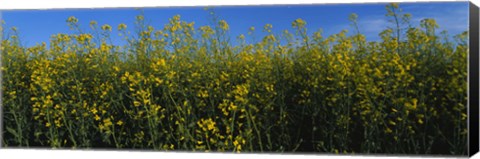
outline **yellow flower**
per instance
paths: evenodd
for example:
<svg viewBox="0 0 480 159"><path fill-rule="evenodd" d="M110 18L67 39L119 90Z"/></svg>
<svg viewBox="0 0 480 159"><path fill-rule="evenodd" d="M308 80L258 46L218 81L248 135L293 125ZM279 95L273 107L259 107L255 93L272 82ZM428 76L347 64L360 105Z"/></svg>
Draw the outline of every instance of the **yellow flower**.
<svg viewBox="0 0 480 159"><path fill-rule="evenodd" d="M116 124L120 126L124 124L123 123L120 119Z"/></svg>
<svg viewBox="0 0 480 159"><path fill-rule="evenodd" d="M119 24L117 29L119 30L123 30L127 28L127 25L122 23L123 24Z"/></svg>
<svg viewBox="0 0 480 159"><path fill-rule="evenodd" d="M107 127L114 125L113 124L110 119L111 118L106 118L108 119L104 119L103 122L106 128Z"/></svg>
<svg viewBox="0 0 480 159"><path fill-rule="evenodd" d="M96 114L98 112L96 108L94 108L90 111L94 114Z"/></svg>
<svg viewBox="0 0 480 159"><path fill-rule="evenodd" d="M90 26L93 27L98 24L97 23L97 22L92 20L91 22L90 20Z"/></svg>
<svg viewBox="0 0 480 159"><path fill-rule="evenodd" d="M297 19L293 22L292 23L292 27L297 28L298 27L299 28L303 28L306 24L306 23L303 19L299 18Z"/></svg>
<svg viewBox="0 0 480 159"><path fill-rule="evenodd" d="M113 66L114 71L119 72L120 70L118 66Z"/></svg>
<svg viewBox="0 0 480 159"><path fill-rule="evenodd" d="M230 105L229 109L233 111L237 110L237 106L232 102L230 102Z"/></svg>
<svg viewBox="0 0 480 159"><path fill-rule="evenodd" d="M142 104L138 101L134 101L134 106L138 107L139 106Z"/></svg>
<svg viewBox="0 0 480 159"><path fill-rule="evenodd" d="M399 111L394 108L392 108L393 113L394 112L398 112Z"/></svg>
<svg viewBox="0 0 480 159"><path fill-rule="evenodd" d="M389 124L393 125L397 125L396 124L395 122L390 120L389 123Z"/></svg>
<svg viewBox="0 0 480 159"><path fill-rule="evenodd" d="M405 103L405 107L406 107L411 110L413 110L417 109L417 103L418 101L415 97L413 100L412 98L412 103L407 103L409 102Z"/></svg>
<svg viewBox="0 0 480 159"><path fill-rule="evenodd" d="M237 140L236 140L233 142L234 146L240 145L239 144Z"/></svg>
<svg viewBox="0 0 480 159"><path fill-rule="evenodd" d="M72 23L77 23L78 21L78 19L73 16L70 16L67 20L67 22Z"/></svg>
<svg viewBox="0 0 480 159"><path fill-rule="evenodd" d="M213 130L215 127L215 122L211 122L207 125L208 129L209 130Z"/></svg>
<svg viewBox="0 0 480 159"><path fill-rule="evenodd" d="M392 133L393 131L389 128L387 127L386 131L385 129L386 133Z"/></svg>
<svg viewBox="0 0 480 159"><path fill-rule="evenodd" d="M110 25L106 24L102 26L102 30L107 31L112 31L112 27Z"/></svg>
<svg viewBox="0 0 480 159"><path fill-rule="evenodd" d="M220 22L219 20L219 25L222 30L228 30L229 29L229 25L228 24L225 20L221 20Z"/></svg>
<svg viewBox="0 0 480 159"><path fill-rule="evenodd" d="M414 110L415 109L417 108L417 104L418 100L415 98L413 99L412 100Z"/></svg>

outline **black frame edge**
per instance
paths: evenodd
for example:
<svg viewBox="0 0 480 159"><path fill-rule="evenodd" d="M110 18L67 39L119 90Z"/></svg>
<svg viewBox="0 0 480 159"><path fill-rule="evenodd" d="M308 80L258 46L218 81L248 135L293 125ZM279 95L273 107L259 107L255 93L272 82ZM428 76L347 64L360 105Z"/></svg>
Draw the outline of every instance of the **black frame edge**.
<svg viewBox="0 0 480 159"><path fill-rule="evenodd" d="M468 124L469 129L468 138L468 145L469 149L468 153L470 157L479 152L479 44L479 9L476 5L469 1L469 76L469 85L468 110L468 119L469 117Z"/></svg>

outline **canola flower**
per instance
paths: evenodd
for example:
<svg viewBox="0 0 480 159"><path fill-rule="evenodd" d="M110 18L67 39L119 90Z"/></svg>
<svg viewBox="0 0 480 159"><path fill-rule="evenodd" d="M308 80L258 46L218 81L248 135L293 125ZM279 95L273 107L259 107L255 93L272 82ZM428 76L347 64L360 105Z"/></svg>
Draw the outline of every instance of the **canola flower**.
<svg viewBox="0 0 480 159"><path fill-rule="evenodd" d="M352 36L345 31L326 37L319 31L307 35L307 22L300 18L293 21L291 26L296 32L284 31L280 34L274 34L272 24L266 24L262 30L266 35L257 39L254 27L248 28L248 34L238 36L239 45L233 45L228 35L230 26L225 20L214 18L216 26L195 26L194 22L183 21L179 15L172 17L167 25L162 28L146 25L144 16L138 15L134 28L140 28L137 35L132 35L125 24L118 24L117 29L128 43L123 46L115 46L107 42L113 27L105 23L100 27L102 35L96 33L97 22L89 23L93 31L74 34L59 34L52 36L49 47L44 43L32 47L24 48L15 34L1 41L2 65L3 139L2 144L7 147L94 148L98 147L167 150L239 152L293 152L370 153L448 154L466 155L467 131L466 120L468 31L455 36L456 43L442 40L435 31L438 27L434 19L427 19L414 27L401 22L380 33L381 41L369 43L356 27L358 15L351 15L350 20L355 31ZM387 8L387 18L403 17L408 21L409 14L400 12L398 4L389 4ZM71 30L81 30L76 17L69 17L66 21Z"/></svg>

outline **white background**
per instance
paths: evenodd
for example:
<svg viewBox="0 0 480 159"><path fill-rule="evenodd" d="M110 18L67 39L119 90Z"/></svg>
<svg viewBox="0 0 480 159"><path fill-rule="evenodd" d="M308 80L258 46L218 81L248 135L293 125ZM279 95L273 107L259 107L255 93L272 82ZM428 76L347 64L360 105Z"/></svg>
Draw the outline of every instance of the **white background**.
<svg viewBox="0 0 480 159"><path fill-rule="evenodd" d="M348 0L346 1L334 0L246 0L166 0L0 0L0 10L23 9L42 9L65 8L97 8L140 7L173 6L194 6L217 5L247 5L270 4L308 4L315 3L319 4L326 3L364 3L387 2L424 2L430 0ZM411 157L407 156L403 157L389 156L352 156L330 155L322 155L300 154L295 155L289 154L284 155L272 154L236 154L202 153L158 152L126 151L112 151L90 150L58 150L32 149L0 149L0 159L21 158L31 158L35 159L40 158L57 159L55 158L64 159L68 158L77 159L102 158L122 159L179 158L191 158L196 159L200 158L217 159L235 158L242 159L269 159L274 158L285 159L294 158L298 159L329 158L363 158L367 159L374 158L440 158L438 157ZM471 0L478 6L480 5L479 0ZM473 158L480 158L479 153ZM445 0L435 0L438 1L447 1ZM443 159L448 157L439 157Z"/></svg>

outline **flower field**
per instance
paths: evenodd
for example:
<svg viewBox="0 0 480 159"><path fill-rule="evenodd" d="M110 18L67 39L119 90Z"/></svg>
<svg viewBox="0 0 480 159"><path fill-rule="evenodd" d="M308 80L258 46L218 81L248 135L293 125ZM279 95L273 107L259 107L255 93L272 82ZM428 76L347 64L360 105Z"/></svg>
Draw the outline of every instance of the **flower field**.
<svg viewBox="0 0 480 159"><path fill-rule="evenodd" d="M467 155L467 74L468 32L453 36L454 42L446 32L437 33L438 26L434 19L423 19L418 27L411 25L409 14L401 12L398 4L388 4L386 8L387 17L392 20L391 27L379 33L381 41L368 41L358 28L356 14L350 16L352 30L325 37L320 30L315 32L307 27L309 23L299 18L291 23L295 32L284 31L280 33L272 32L273 26L267 23L264 28L249 28L248 35L230 36L228 22L214 17L214 25L196 27L193 22L182 21L180 14L171 18L170 23L159 29L145 24L145 18L141 15L137 16L136 26L121 24L117 26L103 25L99 27L95 21L91 22L88 30L78 24L79 19L73 17L67 18L67 25L77 34L57 34L52 36L50 42L30 47L23 47L15 29L2 29L5 37L1 42L2 118L2 145L6 147L39 147L87 149L126 149L222 152L320 152L336 153L427 154ZM111 29L119 29L126 44L121 46L111 44ZM128 31L127 27L136 27L134 34ZM267 36L256 37L256 32L261 32Z"/></svg>

